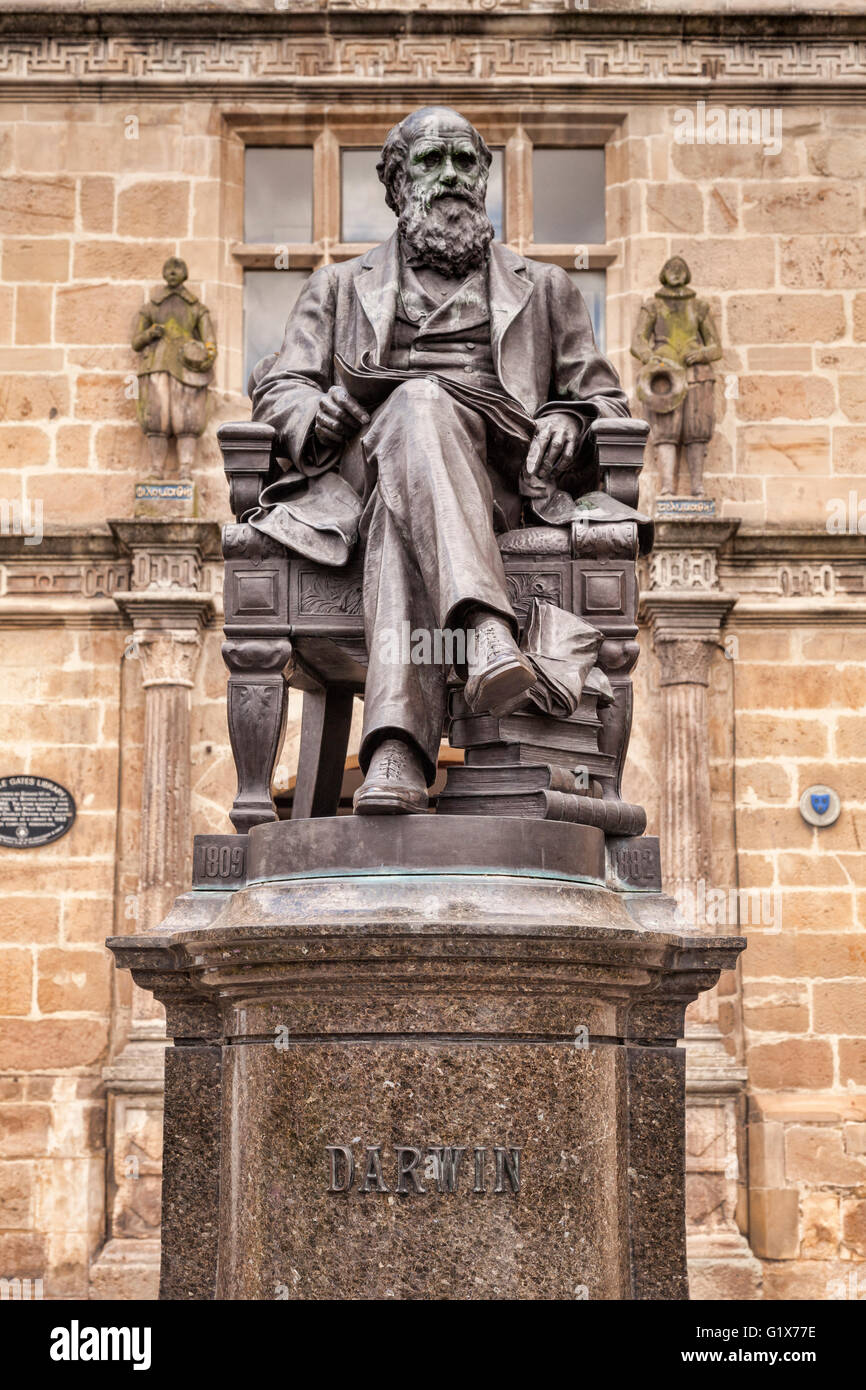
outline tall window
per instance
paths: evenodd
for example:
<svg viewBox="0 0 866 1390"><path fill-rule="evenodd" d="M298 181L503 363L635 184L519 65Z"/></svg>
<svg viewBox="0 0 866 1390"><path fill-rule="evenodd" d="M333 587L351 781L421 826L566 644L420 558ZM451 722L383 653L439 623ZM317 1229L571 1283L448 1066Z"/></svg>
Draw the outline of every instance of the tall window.
<svg viewBox="0 0 866 1390"><path fill-rule="evenodd" d="M532 170L533 254L540 259L565 260L572 280L582 293L591 317L597 342L603 351L605 344L605 271L600 268L590 268L590 247L605 243L605 179L604 150L597 148L540 148L533 149ZM567 265L570 253L572 265Z"/></svg>
<svg viewBox="0 0 866 1390"><path fill-rule="evenodd" d="M244 182L244 239L232 252L244 269L244 386L257 361L280 348L286 318L312 268L357 256L392 234L396 220L387 206L375 166L388 123L354 124L351 129L332 124L303 129L303 140L268 129L269 144L256 143L256 129L239 132L246 143ZM600 347L604 347L605 266L613 259L604 244L604 148L528 141L523 130L518 134L500 126L494 135L480 118L476 122L488 140L493 156L488 184L487 209L497 237L524 254L564 266L585 297Z"/></svg>

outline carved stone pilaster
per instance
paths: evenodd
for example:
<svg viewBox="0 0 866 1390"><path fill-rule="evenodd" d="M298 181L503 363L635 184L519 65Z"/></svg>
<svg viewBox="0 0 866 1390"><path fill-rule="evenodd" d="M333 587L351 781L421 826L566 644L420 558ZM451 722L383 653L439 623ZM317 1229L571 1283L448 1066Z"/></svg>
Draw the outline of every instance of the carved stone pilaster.
<svg viewBox="0 0 866 1390"><path fill-rule="evenodd" d="M693 519L657 521L656 545L649 568L649 586L642 596L642 612L650 624L659 671L664 720L664 778L660 831L664 887L676 898L691 931L714 932L696 917L694 904L703 901L712 879L712 832L709 756L708 692L713 660L722 644L722 629L737 599L719 587L719 553L737 531L739 522ZM743 1100L745 1069L726 1051L719 1027L718 992L713 988L686 1016L686 1091L687 1230L691 1298L757 1298L761 1271L735 1221L739 1183L738 1112Z"/></svg>
<svg viewBox="0 0 866 1390"><path fill-rule="evenodd" d="M665 730L664 789L660 832L663 876L667 890L680 900L694 894L699 881L708 882L711 862L711 822L707 691L713 657L721 642L721 629L736 599L721 590L718 578L718 552L737 531L738 521L690 518L657 522L657 534L649 571L649 587L642 595L643 612L651 624L654 650L659 660Z"/></svg>
<svg viewBox="0 0 866 1390"><path fill-rule="evenodd" d="M159 922L190 876L190 695L202 646L202 631L214 615L214 598L204 590L205 561L219 554L219 529L212 523L139 521L111 523L116 538L131 557L131 588L116 592L113 599L132 627L131 655L139 657L145 698L145 715L136 932L148 932ZM91 1270L92 1297L156 1298L158 1289L164 1049L166 1045L163 1008L136 985L132 997L129 1034L103 1074L108 1096L108 1179L107 1242Z"/></svg>

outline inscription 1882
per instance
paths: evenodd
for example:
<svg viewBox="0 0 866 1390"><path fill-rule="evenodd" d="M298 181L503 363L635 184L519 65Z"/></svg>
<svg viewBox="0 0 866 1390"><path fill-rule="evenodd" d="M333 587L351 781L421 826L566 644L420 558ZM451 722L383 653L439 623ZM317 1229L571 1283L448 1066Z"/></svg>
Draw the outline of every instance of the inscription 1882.
<svg viewBox="0 0 866 1390"><path fill-rule="evenodd" d="M513 1192L520 1193L522 1147L492 1146L492 1162L487 1158L491 1151L486 1147L474 1147L468 1160L469 1146L428 1145L423 1149L407 1145L395 1145L392 1184L386 1183L382 1160L382 1145L365 1146L363 1159L357 1164L351 1145L326 1145L329 1173L328 1191L332 1193L348 1193L353 1187L364 1194L372 1192L406 1194L434 1191L445 1194L458 1193L463 1179L463 1191L476 1194Z"/></svg>

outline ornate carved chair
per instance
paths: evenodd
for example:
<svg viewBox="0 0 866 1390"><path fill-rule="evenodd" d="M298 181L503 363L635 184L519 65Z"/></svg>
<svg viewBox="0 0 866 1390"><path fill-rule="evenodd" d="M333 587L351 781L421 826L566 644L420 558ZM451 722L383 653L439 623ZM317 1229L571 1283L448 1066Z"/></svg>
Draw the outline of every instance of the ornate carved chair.
<svg viewBox="0 0 866 1390"><path fill-rule="evenodd" d="M255 423L224 424L218 432L235 521L224 528L225 586L225 661L229 669L228 726L239 782L230 818L238 833L277 818L270 783L284 738L289 685L303 691L303 715L292 818L336 815L355 695L363 695L366 665L360 560L356 555L344 569L326 567L289 552L241 519L258 501L261 490L280 475L272 427ZM528 525L498 536L514 610L522 622L534 596L579 614L604 634L598 664L610 679L615 702L602 707L588 691L572 721L522 713L505 720L471 716L456 691L451 702L450 738L472 764L542 762L585 771L584 796L547 800L544 815L592 823L612 834L641 834L646 825L642 811L621 801L621 777L630 731L632 707L631 671L638 657L636 559L652 541L634 521L594 522L557 526ZM599 419L593 425L595 481L589 487L635 507L648 426L641 419ZM459 789L440 800L440 811L479 810L477 795L462 803ZM503 802L483 806L489 812L502 811Z"/></svg>

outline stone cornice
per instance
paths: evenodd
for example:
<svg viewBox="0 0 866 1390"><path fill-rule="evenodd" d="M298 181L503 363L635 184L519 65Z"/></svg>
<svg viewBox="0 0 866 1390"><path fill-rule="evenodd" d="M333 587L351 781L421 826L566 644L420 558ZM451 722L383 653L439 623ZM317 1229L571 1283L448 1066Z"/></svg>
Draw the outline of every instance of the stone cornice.
<svg viewBox="0 0 866 1390"><path fill-rule="evenodd" d="M827 558L832 560L853 559L862 564L866 561L866 535L833 533L823 528L811 530L796 528L740 529L735 535L731 549L733 556L742 561L770 558Z"/></svg>
<svg viewBox="0 0 866 1390"><path fill-rule="evenodd" d="M642 592L640 602L641 618L651 624L656 637L718 642L720 630L736 602L736 596L719 590L710 591L688 590L653 590Z"/></svg>
<svg viewBox="0 0 866 1390"><path fill-rule="evenodd" d="M480 0L480 6L448 0L417 9L417 0L382 4L375 0L293 0L284 8L270 7L257 10L230 5L191 8L186 0L178 6L70 9L67 4L0 9L0 41L24 37L48 37L58 40L128 37L146 38L220 36L245 39L330 34L363 37L445 34L461 35L643 38L651 36L730 42L866 40L866 14L834 11L757 10L753 12L670 12L600 8L577 10L569 0L548 0L542 5L511 0Z"/></svg>

